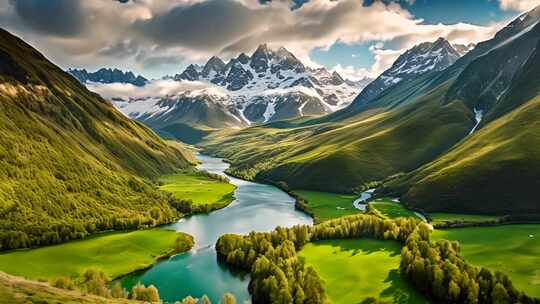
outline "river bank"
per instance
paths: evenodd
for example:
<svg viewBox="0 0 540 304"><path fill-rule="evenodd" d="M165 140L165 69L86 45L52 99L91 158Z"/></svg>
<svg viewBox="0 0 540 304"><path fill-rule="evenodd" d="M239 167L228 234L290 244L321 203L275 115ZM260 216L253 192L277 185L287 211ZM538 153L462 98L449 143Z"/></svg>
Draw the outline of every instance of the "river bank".
<svg viewBox="0 0 540 304"><path fill-rule="evenodd" d="M173 302L181 299L188 295L199 297L205 294L214 302L218 301L225 292L232 292L240 303L251 300L247 288L249 280L245 274L233 272L219 262L214 248L214 244L220 236L227 233L246 234L252 231L270 231L279 226L288 227L300 224L312 224L313 220L307 215L295 208L295 199L274 186L246 181L226 175L225 170L230 166L219 158L198 154L197 157L201 163L197 168L213 173L228 177L231 183L237 187L235 191L235 200L226 207L208 214L200 214L187 217L173 224L163 227L167 229L184 232L193 236L195 240L195 247L190 252L174 256L169 259L159 262L148 270L130 275L122 279L122 285L129 289L139 281L146 285L152 284L157 287L163 300L169 302Z"/></svg>

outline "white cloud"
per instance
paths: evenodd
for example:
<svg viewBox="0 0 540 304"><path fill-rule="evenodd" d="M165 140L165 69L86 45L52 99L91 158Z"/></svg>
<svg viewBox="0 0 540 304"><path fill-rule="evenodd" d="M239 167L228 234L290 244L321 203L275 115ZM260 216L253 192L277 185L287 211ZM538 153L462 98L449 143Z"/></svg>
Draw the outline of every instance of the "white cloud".
<svg viewBox="0 0 540 304"><path fill-rule="evenodd" d="M345 66L341 66L343 65L339 64L330 69L332 70L330 71L335 71L337 72L343 77L347 79L355 81L363 79L367 77L369 78L373 78L377 76L378 75L373 74L369 69L363 68L357 68L351 65Z"/></svg>
<svg viewBox="0 0 540 304"><path fill-rule="evenodd" d="M154 80L142 87L131 85L133 84L115 83L108 84L92 83L87 85L88 89L97 93L106 99L121 98L126 100L133 99L153 97L159 97L174 96L183 93L187 91L194 92L206 91L216 95L220 95L227 96L227 91L223 88L209 83L193 81Z"/></svg>
<svg viewBox="0 0 540 304"><path fill-rule="evenodd" d="M532 9L539 5L540 5L540 0L500 0L500 5L503 10L509 10L513 11L522 12Z"/></svg>
<svg viewBox="0 0 540 304"><path fill-rule="evenodd" d="M479 26L461 23L450 25L429 25L413 16L397 3L384 4L380 0L369 6L363 6L360 0L311 0L298 9L290 10L288 1L273 1L261 6L258 0L176 0L172 1L152 0L129 1L126 5L109 0L53 0L72 4L76 1L86 17L77 33L61 36L56 33L63 28L59 24L49 32L42 25L38 32L33 24L48 24L45 19L54 17L41 14L45 21L38 23L24 18L25 14L18 14L12 8L0 13L0 26L13 30L35 45L54 61L65 67L75 66L93 69L102 66L114 66L152 77L160 76L165 73L180 72L180 60L185 65L193 61L202 61L217 53L226 59L241 52L252 52L260 43L267 43L273 46L285 46L308 65L317 66L309 54L315 48L328 49L337 42L355 44L373 41L392 42L393 50L373 49L376 63L369 72L376 73L385 67L398 52L420 42L432 41L442 36L454 43L477 42L488 38L494 34L496 26ZM4 19L2 13L11 17ZM26 0L38 2L43 0ZM53 16L62 20L61 16Z"/></svg>

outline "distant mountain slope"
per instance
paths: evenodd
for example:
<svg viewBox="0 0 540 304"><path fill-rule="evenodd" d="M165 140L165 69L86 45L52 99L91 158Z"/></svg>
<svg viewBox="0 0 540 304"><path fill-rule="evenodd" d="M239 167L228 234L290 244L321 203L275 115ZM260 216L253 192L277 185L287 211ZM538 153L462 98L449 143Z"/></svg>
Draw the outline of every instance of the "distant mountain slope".
<svg viewBox="0 0 540 304"><path fill-rule="evenodd" d="M539 179L535 169L537 150L524 144L527 140L536 146L538 135L534 102L527 102L537 95L538 78L535 70L526 70L525 66L537 68L538 62L534 61L537 45L540 38L540 9L536 8L518 18L503 29L492 39L478 44L475 48L442 71L432 71L391 86L373 100L358 107L354 104L343 110L319 119L275 123L222 135L218 134L205 141L210 150L228 158L234 163L230 171L241 176L263 180L286 181L292 188L298 188L346 192L370 182L383 180L397 173L413 171L426 164L434 167L407 175L408 180L393 188L394 194L406 193L403 200L430 210L449 210L444 194L457 194L453 197L471 203L465 196L478 198L468 186L436 173L448 166L448 170L459 169L459 175L462 179L481 168L460 160L484 154L495 146L510 149L501 155L501 162L493 162L493 172L480 170L474 187L482 187L480 180L489 184L489 177L496 181L509 181L504 175L518 177L513 173L523 171L530 181L523 182L530 188L518 187L525 193L515 197L530 196L515 212L527 210L540 210L540 205L532 203L534 196L530 191ZM497 195L488 195L489 199L478 202L474 208L456 204L452 211L473 212L503 212L499 205L509 201L502 199L496 203ZM467 142L484 132L493 133L478 145L479 153L465 148L460 154L455 154ZM441 184L426 178L425 187L422 174L432 174L441 180ZM518 117L507 122L509 130L505 131L500 120L504 117ZM430 200L435 200L433 209L427 207ZM533 164L532 168L523 170L527 163ZM489 102L482 103L488 96L494 98ZM518 130L517 125L525 129L530 126L531 130ZM435 201L439 189L441 196ZM503 183L495 183L502 189ZM502 190L492 191L500 195ZM468 164L474 170L468 171ZM466 85L474 81L474 86ZM451 161L445 162L447 155ZM494 177L495 172L502 176ZM519 108L526 103L526 108Z"/></svg>
<svg viewBox="0 0 540 304"><path fill-rule="evenodd" d="M390 68L385 71L376 79L363 89L354 101L352 107L358 107L369 102L390 87L404 81L408 81L426 73L434 71L440 71L445 69L451 65L458 59L465 54L467 49L463 46L459 46L459 51L454 48L445 38L440 38L433 42L425 42L417 45L400 55Z"/></svg>
<svg viewBox="0 0 540 304"><path fill-rule="evenodd" d="M94 72L89 72L84 69L68 69L67 72L76 78L82 83L87 83L91 82L98 83L129 83L138 86L144 86L149 80L139 75L135 76L131 71L126 72L116 69L112 69L102 68Z"/></svg>
<svg viewBox="0 0 540 304"><path fill-rule="evenodd" d="M189 154L178 145L172 146L160 139L156 134L140 124L127 118L114 108L112 104L88 90L75 79L48 61L44 56L27 44L4 30L0 30L0 181L0 250L57 243L103 230L135 228L155 225L171 221L178 216L175 210L169 207L167 199L145 180L189 166Z"/></svg>
<svg viewBox="0 0 540 304"><path fill-rule="evenodd" d="M540 45L538 41L535 51L516 75L511 87L505 97L495 105L488 123L482 128L442 157L403 177L385 185L383 192L403 195L404 201L413 206L428 211L441 211L497 214L528 213L540 213L540 204L534 191L540 187Z"/></svg>

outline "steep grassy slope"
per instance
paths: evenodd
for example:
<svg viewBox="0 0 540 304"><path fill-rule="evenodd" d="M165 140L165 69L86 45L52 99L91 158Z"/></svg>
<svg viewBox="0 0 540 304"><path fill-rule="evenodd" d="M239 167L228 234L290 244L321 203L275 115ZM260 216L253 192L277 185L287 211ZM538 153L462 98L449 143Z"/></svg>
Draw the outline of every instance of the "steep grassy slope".
<svg viewBox="0 0 540 304"><path fill-rule="evenodd" d="M534 192L540 185L540 95L540 53L538 48L515 79L514 84L504 99L496 105L490 115L494 120L465 140L445 155L417 170L388 184L384 192L403 193L404 201L413 206L430 211L469 212L493 214L526 213L540 213L540 204ZM489 204L489 209L484 208Z"/></svg>
<svg viewBox="0 0 540 304"><path fill-rule="evenodd" d="M99 230L134 228L172 221L178 214L167 204L167 198L146 181L189 165L186 152L178 145L171 145L163 141L154 133L139 123L127 119L108 102L87 90L73 78L54 65L30 46L5 31L0 31L0 250L56 243L70 239L78 238Z"/></svg>

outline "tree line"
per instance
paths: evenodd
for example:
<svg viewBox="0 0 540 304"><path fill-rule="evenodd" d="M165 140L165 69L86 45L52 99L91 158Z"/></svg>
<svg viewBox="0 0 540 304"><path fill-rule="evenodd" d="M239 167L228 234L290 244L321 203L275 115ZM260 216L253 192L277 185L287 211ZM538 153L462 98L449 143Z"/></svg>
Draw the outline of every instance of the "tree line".
<svg viewBox="0 0 540 304"><path fill-rule="evenodd" d="M413 218L383 219L372 215L360 214L327 221L315 226L295 226L291 228L279 228L267 233L251 233L245 236L229 234L222 236L216 244L217 256L231 267L249 271L251 275L249 290L252 296L253 303L275 303L308 304L325 303L327 297L322 281L314 269L305 265L304 261L296 253L308 242L331 239L366 238L397 241L404 244L401 255L400 269L401 274L425 295L438 303L540 303L540 302L516 290L508 276L501 273L493 273L487 269L473 266L465 262L459 254L459 246L457 242L442 241L430 242L430 229L425 223Z"/></svg>
<svg viewBox="0 0 540 304"><path fill-rule="evenodd" d="M106 298L129 299L153 303L162 303L158 289L152 285L146 286L139 282L129 291L121 286L120 282L111 283L103 272L93 269L88 269L83 275L81 280L77 281L63 277L55 279L50 283L54 287L69 290L73 290ZM196 298L189 296L180 301L176 301L175 304L212 304L211 300L205 295L200 298ZM219 303L222 304L236 304L236 299L234 295L226 292Z"/></svg>

